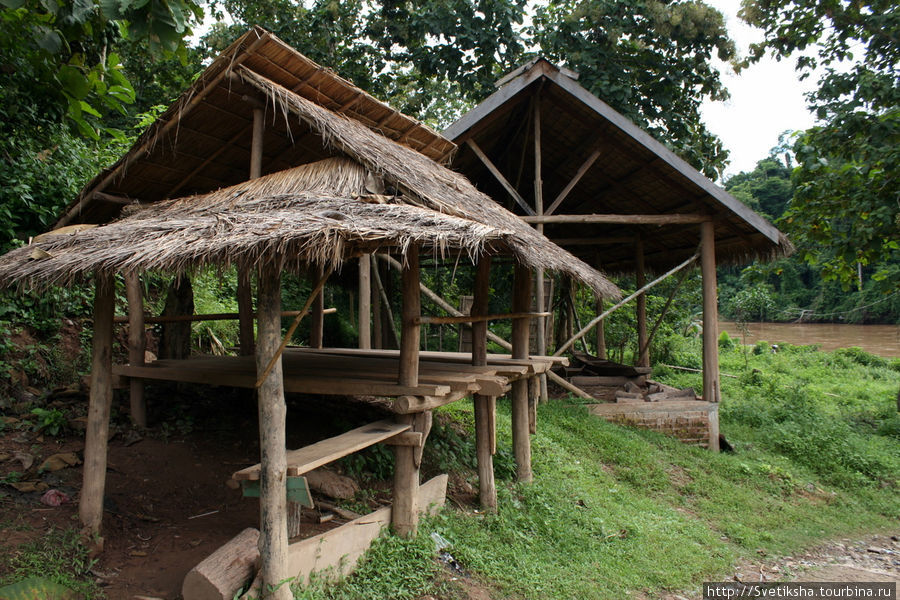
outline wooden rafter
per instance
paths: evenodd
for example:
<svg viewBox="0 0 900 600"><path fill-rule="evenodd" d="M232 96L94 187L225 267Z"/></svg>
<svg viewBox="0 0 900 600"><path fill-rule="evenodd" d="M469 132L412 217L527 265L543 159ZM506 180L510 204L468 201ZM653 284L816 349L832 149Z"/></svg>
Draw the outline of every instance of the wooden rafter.
<svg viewBox="0 0 900 600"><path fill-rule="evenodd" d="M470 138L465 141L481 161L501 184L523 210L529 215L535 215L534 211L526 202L483 151L474 139Z"/></svg>

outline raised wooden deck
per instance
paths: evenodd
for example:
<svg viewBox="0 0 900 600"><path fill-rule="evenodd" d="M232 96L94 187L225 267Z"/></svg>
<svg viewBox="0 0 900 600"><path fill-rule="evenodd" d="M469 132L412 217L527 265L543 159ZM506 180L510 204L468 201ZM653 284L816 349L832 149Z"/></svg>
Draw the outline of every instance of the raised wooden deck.
<svg viewBox="0 0 900 600"><path fill-rule="evenodd" d="M512 359L510 355L488 354L486 366L472 366L470 353L446 352L420 352L419 385L405 386L397 384L399 369L399 350L380 350L287 348L283 354L284 387L286 392L331 395L379 396L396 398L393 411L400 413L414 412L425 407L430 408L455 401L473 393L496 397L507 392L512 381L546 372L555 363L565 363L566 359L558 357L531 357L527 359ZM253 356L203 356L182 360L159 360L144 366L117 365L112 368L115 375L153 380L219 385L253 389L256 381L256 364ZM411 402L410 397L419 398L419 402Z"/></svg>

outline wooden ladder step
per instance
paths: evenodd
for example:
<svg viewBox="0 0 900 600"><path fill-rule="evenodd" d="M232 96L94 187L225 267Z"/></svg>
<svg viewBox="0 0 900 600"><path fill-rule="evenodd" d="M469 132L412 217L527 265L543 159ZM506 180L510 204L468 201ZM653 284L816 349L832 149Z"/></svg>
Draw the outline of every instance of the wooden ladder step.
<svg viewBox="0 0 900 600"><path fill-rule="evenodd" d="M403 433L412 427L408 424L401 424L388 420L383 420L368 424L339 435L287 453L287 477L296 477L343 457ZM233 473L232 479L239 481L259 480L261 465L258 464Z"/></svg>

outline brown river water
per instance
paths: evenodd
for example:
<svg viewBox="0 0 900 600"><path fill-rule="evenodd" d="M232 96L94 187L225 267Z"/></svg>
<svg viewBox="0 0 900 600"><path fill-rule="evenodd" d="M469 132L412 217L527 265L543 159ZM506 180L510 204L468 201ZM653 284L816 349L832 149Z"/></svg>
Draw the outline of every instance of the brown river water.
<svg viewBox="0 0 900 600"><path fill-rule="evenodd" d="M900 325L863 325L808 323L748 323L749 334L745 339L745 343L754 344L761 339L771 343L786 343L798 345L816 344L823 350L832 350L845 347L857 346L868 352L885 357L900 357ZM742 334L740 327L735 322L719 321L719 331L727 331L730 336L741 338Z"/></svg>

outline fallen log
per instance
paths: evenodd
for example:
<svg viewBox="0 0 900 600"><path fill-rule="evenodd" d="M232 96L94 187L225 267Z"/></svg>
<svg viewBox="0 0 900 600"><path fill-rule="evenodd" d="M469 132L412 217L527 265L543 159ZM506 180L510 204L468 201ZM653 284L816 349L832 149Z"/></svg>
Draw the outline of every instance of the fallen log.
<svg viewBox="0 0 900 600"><path fill-rule="evenodd" d="M247 528L192 569L185 578L182 589L183 600L232 600L237 592L241 590L254 576L259 558L259 551L258 547L259 531L253 528Z"/></svg>

